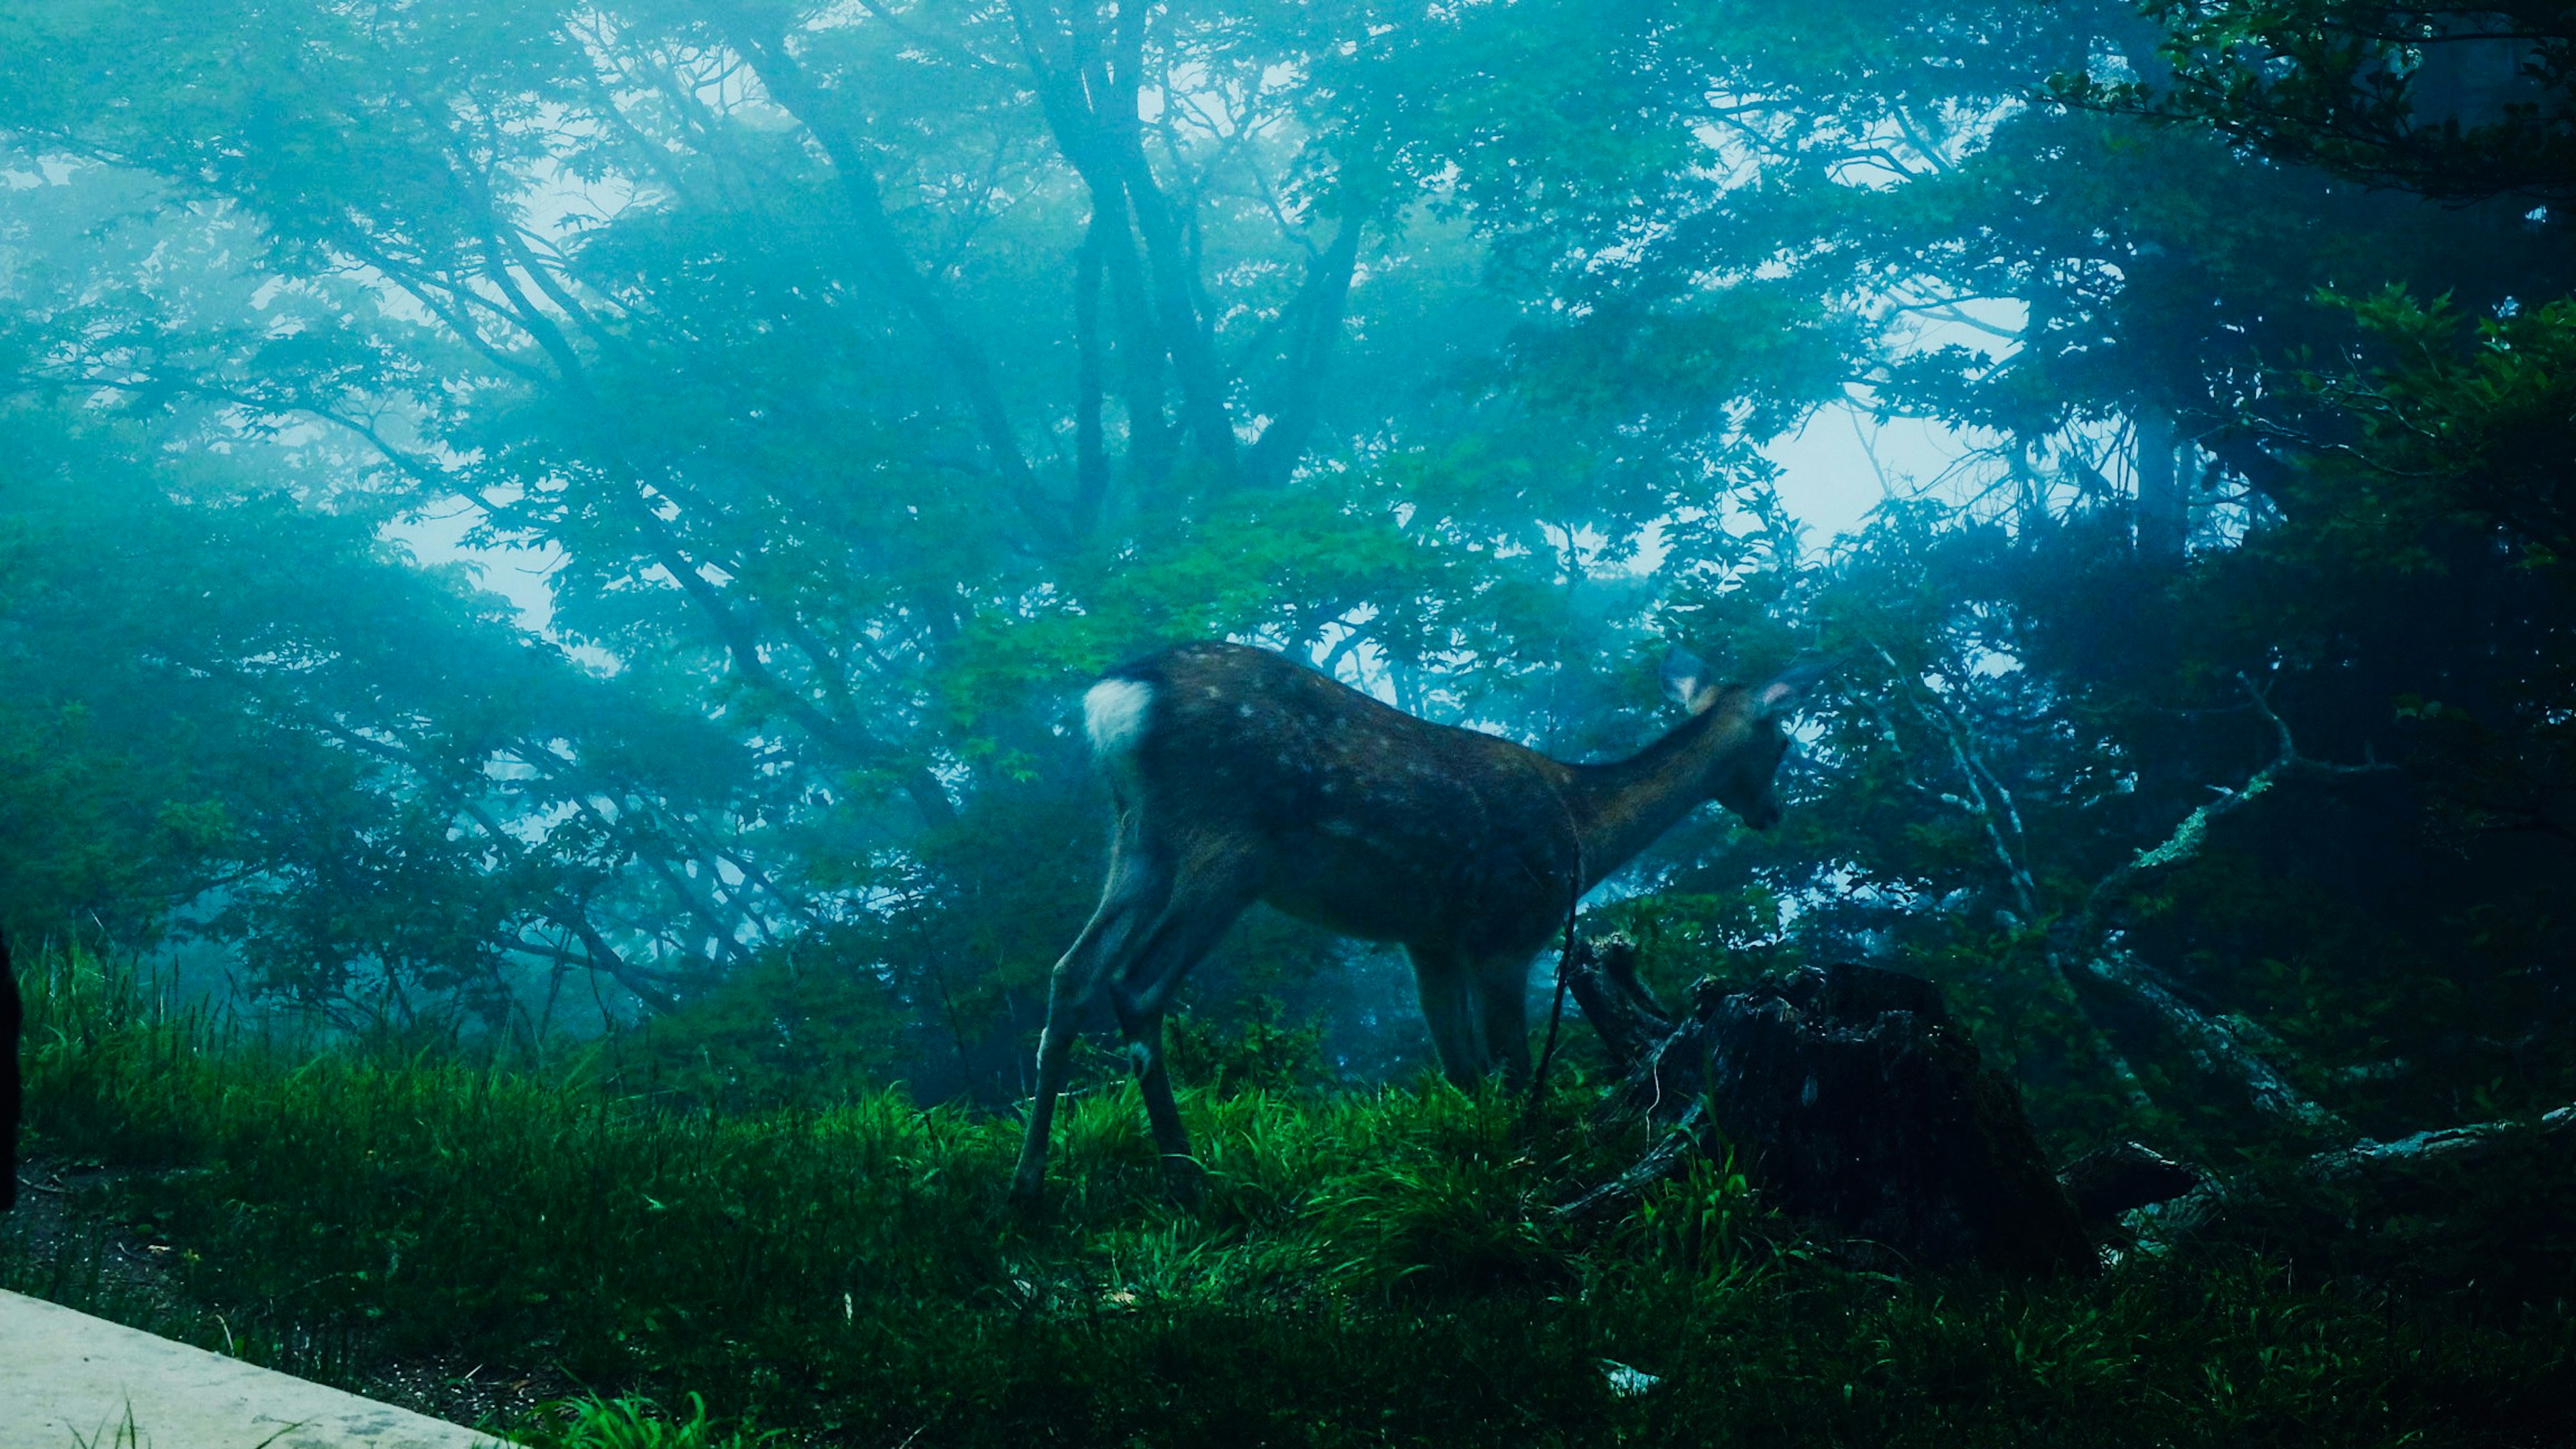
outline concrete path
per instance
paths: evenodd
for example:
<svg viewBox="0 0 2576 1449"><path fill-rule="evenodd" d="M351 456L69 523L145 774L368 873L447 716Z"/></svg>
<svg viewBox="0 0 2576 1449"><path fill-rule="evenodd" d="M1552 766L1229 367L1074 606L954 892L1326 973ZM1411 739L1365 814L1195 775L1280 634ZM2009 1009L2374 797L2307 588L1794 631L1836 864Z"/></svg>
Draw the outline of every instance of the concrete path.
<svg viewBox="0 0 2576 1449"><path fill-rule="evenodd" d="M396 1449L488 1449L498 1441L451 1424L155 1336L34 1298L0 1291L0 1449Z"/></svg>

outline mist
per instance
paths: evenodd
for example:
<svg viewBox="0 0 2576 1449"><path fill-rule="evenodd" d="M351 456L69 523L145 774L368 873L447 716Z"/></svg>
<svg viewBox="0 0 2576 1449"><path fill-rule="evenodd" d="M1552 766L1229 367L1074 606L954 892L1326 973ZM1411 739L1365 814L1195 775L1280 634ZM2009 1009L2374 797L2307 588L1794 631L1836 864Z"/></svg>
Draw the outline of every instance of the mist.
<svg viewBox="0 0 2576 1449"><path fill-rule="evenodd" d="M2214 1167L2540 1114L2576 1100L2576 493L2576 191L2565 6L2404 9L2094 3L980 5L940 0L42 4L0 12L0 925L22 958L89 962L311 1054L393 1052L590 1081L685 1112L824 1111L880 1093L989 1125L1024 1110L1054 969L1099 904L1121 805L1083 727L1086 688L1192 640L1267 648L1398 711L1585 765L1629 757L1691 718L1672 660L1751 687L1817 663L1782 727L1778 826L1703 804L1582 896L1580 931L1624 940L1661 999L1858 963L1933 981L2057 1158L2131 1138ZM1181 1086L1359 1100L1423 1087L1440 1066L1406 951L1256 904L1188 974L1173 1006ZM1533 1033L1555 1016L1585 1090L1614 1075L1557 981L1553 944L1514 977ZM1087 1003L1079 1081L1115 1089L1120 1018Z"/></svg>

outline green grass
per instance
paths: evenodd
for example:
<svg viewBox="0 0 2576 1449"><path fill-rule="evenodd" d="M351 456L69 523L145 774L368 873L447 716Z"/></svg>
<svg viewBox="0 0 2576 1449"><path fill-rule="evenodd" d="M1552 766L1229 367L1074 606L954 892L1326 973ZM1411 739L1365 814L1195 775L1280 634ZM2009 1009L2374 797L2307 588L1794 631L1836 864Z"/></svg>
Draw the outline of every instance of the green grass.
<svg viewBox="0 0 2576 1449"><path fill-rule="evenodd" d="M1108 1081L1069 1104L1044 1218L1015 1215L1003 1198L1016 1125L872 1091L831 1109L730 1115L677 1110L605 1091L580 1065L545 1072L480 1069L443 1056L298 1049L172 1011L93 962L34 963L29 1099L40 1152L126 1170L85 1205L171 1243L193 1310L136 1304L71 1251L41 1256L0 1229L0 1281L222 1347L297 1370L354 1382L371 1363L439 1354L506 1367L552 1366L601 1394L531 1437L568 1446L822 1441L862 1445L1823 1444L2540 1444L2576 1438L2576 1322L2564 1304L2394 1298L2303 1282L2261 1258L2132 1262L2094 1281L2044 1284L1855 1274L1804 1248L1718 1167L1670 1185L1625 1222L1575 1233L1545 1212L1560 1185L1605 1171L1637 1146L1587 1131L1577 1091L1526 1125L1516 1102L1421 1085L1358 1093L1185 1095L1209 1190L1193 1211L1165 1205L1132 1087ZM1643 1393L1615 1393L1605 1360L1660 1378ZM646 1411L697 1396L696 1422Z"/></svg>
<svg viewBox="0 0 2576 1449"><path fill-rule="evenodd" d="M690 1395L687 1415L669 1413L648 1399L632 1396L611 1399L595 1396L543 1405L523 1420L507 1426L513 1441L531 1449L761 1449L783 1443L782 1432L729 1428L712 1419L701 1397Z"/></svg>

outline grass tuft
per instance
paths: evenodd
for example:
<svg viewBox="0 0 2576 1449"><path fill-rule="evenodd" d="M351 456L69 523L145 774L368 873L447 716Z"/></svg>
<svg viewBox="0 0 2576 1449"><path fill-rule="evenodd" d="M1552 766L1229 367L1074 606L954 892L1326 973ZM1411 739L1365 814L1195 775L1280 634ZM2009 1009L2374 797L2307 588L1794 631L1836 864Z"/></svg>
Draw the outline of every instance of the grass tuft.
<svg viewBox="0 0 2576 1449"><path fill-rule="evenodd" d="M649 1399L631 1396L611 1399L592 1397L557 1401L542 1405L511 1428L511 1438L525 1449L754 1449L783 1442L786 1436L780 1431L727 1428L711 1418L702 1398L691 1393L687 1418L670 1414Z"/></svg>

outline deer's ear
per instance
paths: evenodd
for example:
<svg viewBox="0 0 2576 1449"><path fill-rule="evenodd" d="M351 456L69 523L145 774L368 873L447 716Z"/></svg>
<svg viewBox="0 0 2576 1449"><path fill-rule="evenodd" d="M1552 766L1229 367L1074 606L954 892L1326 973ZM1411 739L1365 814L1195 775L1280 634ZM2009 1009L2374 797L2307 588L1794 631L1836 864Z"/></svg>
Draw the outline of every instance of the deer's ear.
<svg viewBox="0 0 2576 1449"><path fill-rule="evenodd" d="M1667 697L1695 714L1704 712L1714 704L1719 687L1710 666L1686 649L1674 645L1661 665L1660 677L1662 688Z"/></svg>
<svg viewBox="0 0 2576 1449"><path fill-rule="evenodd" d="M1754 692L1753 707L1757 718L1770 719L1788 714L1800 707L1815 685L1831 672L1839 660L1825 656L1807 656L1795 661Z"/></svg>

